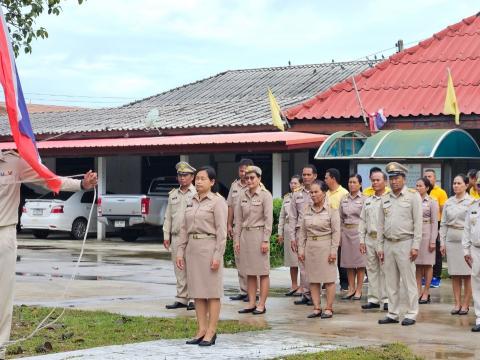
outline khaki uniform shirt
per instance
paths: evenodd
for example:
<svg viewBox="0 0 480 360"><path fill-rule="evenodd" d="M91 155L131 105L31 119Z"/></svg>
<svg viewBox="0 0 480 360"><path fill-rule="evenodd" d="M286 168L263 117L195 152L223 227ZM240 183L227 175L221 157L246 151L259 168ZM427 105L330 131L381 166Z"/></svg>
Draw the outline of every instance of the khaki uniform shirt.
<svg viewBox="0 0 480 360"><path fill-rule="evenodd" d="M300 225L300 220L307 205L313 204L313 202L310 195L310 191L303 188L293 193L292 192L291 206L290 211L291 215L289 221L289 225L287 229L290 233L290 240L298 240L297 233L299 229Z"/></svg>
<svg viewBox="0 0 480 360"><path fill-rule="evenodd" d="M442 245L445 244L447 233L448 226L460 230L464 230L465 220L466 216L470 206L474 200L470 195L466 193L464 197L458 200L455 196L450 197L445 203L442 213L442 216L440 224L440 242Z"/></svg>
<svg viewBox="0 0 480 360"><path fill-rule="evenodd" d="M332 238L330 248L331 253L336 255L340 242L340 218L338 210L334 209L325 201L321 209L320 210L314 209L313 204L307 206L301 220L300 225L298 244L298 253L301 255L305 253L305 248L308 237L318 236L322 237L330 234Z"/></svg>
<svg viewBox="0 0 480 360"><path fill-rule="evenodd" d="M170 240L171 235L178 235L180 231L181 226L184 220L185 211L187 203L190 203L192 198L196 193L195 185L191 184L187 190L188 191L183 192L178 188L173 189L169 194L167 207L165 214L163 228L164 236L164 240Z"/></svg>
<svg viewBox="0 0 480 360"><path fill-rule="evenodd" d="M464 255L469 255L471 254L470 250L472 246L480 248L480 200L477 199L469 208L465 221L464 233L462 238L462 242L464 250Z"/></svg>
<svg viewBox="0 0 480 360"><path fill-rule="evenodd" d="M284 236L284 231L284 227L289 226L290 219L291 217L291 205L292 195L291 193L287 193L283 198L282 208L281 209L279 217L278 226L278 235L280 236ZM288 231L286 228L285 230Z"/></svg>
<svg viewBox="0 0 480 360"><path fill-rule="evenodd" d="M272 230L273 220L273 199L271 193L263 187L259 186L252 195L248 189L243 190L240 194L239 198L234 210L234 217L236 220L236 225L234 229L234 242L239 243L242 228L255 227L263 227L264 236L262 241L269 243Z"/></svg>
<svg viewBox="0 0 480 360"><path fill-rule="evenodd" d="M340 204L339 211L342 224L353 225L358 225L360 222L360 216L365 198L360 192L354 197L352 197L351 194L346 195L342 200Z"/></svg>
<svg viewBox="0 0 480 360"><path fill-rule="evenodd" d="M240 196L241 191L247 188L247 185L242 185L241 181L237 178L231 185L227 199L227 203L228 207L234 208L238 200L239 194Z"/></svg>
<svg viewBox="0 0 480 360"><path fill-rule="evenodd" d="M206 197L200 200L198 194L195 194L190 202L186 205L185 218L182 224L180 232L177 254L177 258L184 258L185 250L190 234L194 234L211 235L215 236L216 242L214 254L214 259L222 261L225 249L227 234L227 220L228 208L225 200L220 194L209 192Z"/></svg>
<svg viewBox="0 0 480 360"><path fill-rule="evenodd" d="M404 187L398 196L392 192L382 196L380 208L378 214L378 250L383 252L385 240L390 241L398 241L409 240L413 238L412 249L419 249L422 237L422 218L423 218L421 198L417 191Z"/></svg>
<svg viewBox="0 0 480 360"><path fill-rule="evenodd" d="M328 190L326 194L330 205L333 209L339 209L340 203L341 201L345 196L349 194L348 190L347 190L340 185L335 191Z"/></svg>
<svg viewBox="0 0 480 360"><path fill-rule="evenodd" d="M46 187L45 183L37 180L41 179L38 175L19 155L12 151L0 152L0 226L16 225L18 221L18 210L20 202L20 181L32 181L32 183ZM81 180L78 180L64 177L60 177L62 182L61 191L77 191L81 190Z"/></svg>
<svg viewBox="0 0 480 360"><path fill-rule="evenodd" d="M359 231L360 243L364 245L367 234L369 235L371 239L375 240L377 239L378 221L378 215L381 202L381 196L373 195L365 199L360 215L359 227ZM388 193L385 191L384 195Z"/></svg>

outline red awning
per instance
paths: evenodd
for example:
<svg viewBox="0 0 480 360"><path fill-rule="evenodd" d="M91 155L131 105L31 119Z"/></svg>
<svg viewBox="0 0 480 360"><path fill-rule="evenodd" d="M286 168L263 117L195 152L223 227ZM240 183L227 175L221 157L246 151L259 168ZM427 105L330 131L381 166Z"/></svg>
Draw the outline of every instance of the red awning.
<svg viewBox="0 0 480 360"><path fill-rule="evenodd" d="M53 156L76 156L80 155L87 156L95 156L125 154L180 154L214 152L245 152L256 151L260 152L281 151L316 148L326 139L327 135L296 132L258 132L256 133L214 134L179 136L168 136L133 138L103 138L75 140L63 140L39 141L37 145L41 154ZM0 143L0 149L14 149L16 145L12 142Z"/></svg>

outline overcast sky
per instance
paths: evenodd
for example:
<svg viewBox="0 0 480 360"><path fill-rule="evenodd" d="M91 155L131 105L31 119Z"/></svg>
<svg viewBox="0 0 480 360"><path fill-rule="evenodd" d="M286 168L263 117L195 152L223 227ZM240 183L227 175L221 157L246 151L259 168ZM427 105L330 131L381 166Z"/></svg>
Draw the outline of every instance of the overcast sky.
<svg viewBox="0 0 480 360"><path fill-rule="evenodd" d="M27 102L90 107L115 106L148 96L231 69L284 66L291 60L291 65L364 59L367 55L384 50L385 56L392 54L397 40L402 38L406 44L419 41L479 11L478 0L384 0L342 1L218 0L185 0L177 1L155 0L88 0L79 6L76 0L67 0L63 5L63 12L59 17L43 16L37 23L46 27L49 33L49 39L33 41L33 54L21 54L17 64Z"/></svg>

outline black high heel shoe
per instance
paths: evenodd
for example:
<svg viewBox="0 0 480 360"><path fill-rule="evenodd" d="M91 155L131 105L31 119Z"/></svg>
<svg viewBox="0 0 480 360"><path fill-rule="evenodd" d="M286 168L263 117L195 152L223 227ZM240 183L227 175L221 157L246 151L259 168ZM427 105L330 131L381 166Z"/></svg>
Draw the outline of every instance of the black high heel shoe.
<svg viewBox="0 0 480 360"><path fill-rule="evenodd" d="M190 339L192 340L188 340L187 339L186 344L192 345L196 345L201 344L199 343L203 341L204 336L197 338Z"/></svg>
<svg viewBox="0 0 480 360"><path fill-rule="evenodd" d="M428 299L424 299L420 298L419 300L419 304L427 304L431 302L431 299L429 294L427 298Z"/></svg>
<svg viewBox="0 0 480 360"><path fill-rule="evenodd" d="M216 332L210 341L206 341L204 340L198 343L199 346L210 346L215 345L216 339L217 337Z"/></svg>

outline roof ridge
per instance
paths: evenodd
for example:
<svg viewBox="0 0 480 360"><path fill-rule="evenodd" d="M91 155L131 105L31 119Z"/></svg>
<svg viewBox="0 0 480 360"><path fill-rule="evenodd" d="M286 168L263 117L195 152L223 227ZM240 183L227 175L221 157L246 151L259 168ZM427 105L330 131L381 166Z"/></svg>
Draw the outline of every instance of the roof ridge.
<svg viewBox="0 0 480 360"><path fill-rule="evenodd" d="M457 31L462 24L470 25L475 21L477 17L480 17L479 13L463 19L455 24L447 26L442 30L423 40L419 41L416 45L412 46L390 56L386 59L377 63L374 67L365 70L354 76L355 81L356 83L363 78L368 78L378 71L384 71L395 62L399 64L405 55L412 55L420 48L427 49L436 40L440 41L451 33ZM310 108L312 105L312 101L318 100L322 101L329 97L333 93L342 90L346 90L346 87L351 88L352 86L350 78L348 78L340 82L319 93L308 100L285 111L287 118L291 119L295 119L298 112L303 108Z"/></svg>

